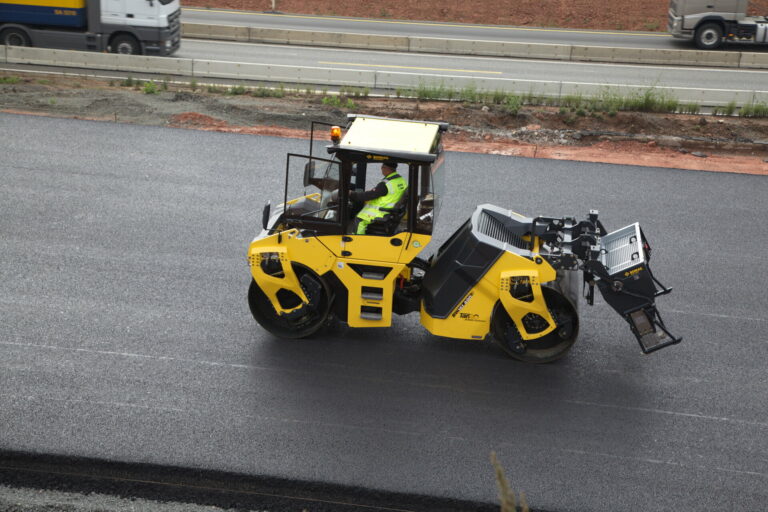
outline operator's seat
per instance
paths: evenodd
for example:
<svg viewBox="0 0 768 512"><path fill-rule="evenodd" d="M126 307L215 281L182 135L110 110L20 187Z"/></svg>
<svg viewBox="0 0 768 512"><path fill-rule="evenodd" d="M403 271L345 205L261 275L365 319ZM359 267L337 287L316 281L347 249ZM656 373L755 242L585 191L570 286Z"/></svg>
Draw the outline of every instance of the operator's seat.
<svg viewBox="0 0 768 512"><path fill-rule="evenodd" d="M380 236L393 236L396 232L399 225L405 214L407 209L408 193L408 188L403 193L401 197L392 208L387 208L381 207L378 209L387 213L383 216L372 220L368 225L366 229L366 234Z"/></svg>

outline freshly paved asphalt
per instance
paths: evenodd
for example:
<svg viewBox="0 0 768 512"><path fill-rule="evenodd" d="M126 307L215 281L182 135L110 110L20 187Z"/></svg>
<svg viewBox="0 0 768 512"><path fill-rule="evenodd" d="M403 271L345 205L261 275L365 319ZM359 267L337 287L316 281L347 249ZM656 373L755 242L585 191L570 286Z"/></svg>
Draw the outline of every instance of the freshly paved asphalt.
<svg viewBox="0 0 768 512"><path fill-rule="evenodd" d="M303 151L306 141L0 114L0 448L264 475L493 502L497 495L488 453L496 450L513 488L525 491L534 509L554 511L713 510L760 511L768 500L768 371L765 254L768 183L766 177L450 153L444 207L432 251L483 201L531 214L583 215L595 207L610 230L639 219L652 244L655 275L676 291L658 301L670 329L685 337L683 344L643 357L624 322L604 304L582 305L582 337L564 360L549 366L527 366L508 359L490 343L438 339L419 327L416 316L399 317L390 330L353 330L340 326L313 340L287 341L272 338L251 319L245 299L249 276L244 252L258 228L262 203L280 201L285 152Z"/></svg>

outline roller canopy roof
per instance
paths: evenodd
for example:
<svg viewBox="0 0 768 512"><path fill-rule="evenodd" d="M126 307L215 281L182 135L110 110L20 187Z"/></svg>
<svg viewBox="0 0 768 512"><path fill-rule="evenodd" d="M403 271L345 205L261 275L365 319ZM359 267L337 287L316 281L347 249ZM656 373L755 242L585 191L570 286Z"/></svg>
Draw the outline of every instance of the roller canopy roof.
<svg viewBox="0 0 768 512"><path fill-rule="evenodd" d="M354 152L394 158L399 160L425 162L433 162L437 156L440 134L448 129L448 123L400 120L366 116L350 116L352 121L339 144L328 148L331 153Z"/></svg>

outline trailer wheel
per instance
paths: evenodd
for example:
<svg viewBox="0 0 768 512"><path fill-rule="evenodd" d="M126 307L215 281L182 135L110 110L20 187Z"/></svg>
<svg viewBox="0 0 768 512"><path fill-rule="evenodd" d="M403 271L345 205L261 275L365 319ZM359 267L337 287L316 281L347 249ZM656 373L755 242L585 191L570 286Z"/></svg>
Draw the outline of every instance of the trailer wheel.
<svg viewBox="0 0 768 512"><path fill-rule="evenodd" d="M15 28L9 28L4 30L0 34L0 41L3 45L14 46L23 46L21 47L31 46L31 42L25 31Z"/></svg>
<svg viewBox="0 0 768 512"><path fill-rule="evenodd" d="M549 310L557 325L556 329L540 338L528 341L523 341L514 323L509 316L501 302L497 302L492 315L491 330L494 340L510 357L524 362L540 364L552 362L564 356L575 342L578 334L579 321L577 312L570 300L553 288L542 287L544 298ZM535 326L537 318L523 320ZM546 322L539 317L542 329L547 326Z"/></svg>
<svg viewBox="0 0 768 512"><path fill-rule="evenodd" d="M252 278L248 293L248 299L249 307L254 318L263 328L276 336L286 338L305 338L317 332L324 324L329 316L331 303L329 290L322 279L313 272L308 269L300 267L294 267L298 278L310 302L298 314L289 318L278 315L270 301L255 281ZM293 295L298 302L298 297L294 293ZM286 300L292 300L289 296Z"/></svg>
<svg viewBox="0 0 768 512"><path fill-rule="evenodd" d="M111 53L139 55L141 52L141 47L137 39L131 35L121 34L114 38L111 43Z"/></svg>
<svg viewBox="0 0 768 512"><path fill-rule="evenodd" d="M716 23L707 23L702 25L696 30L695 37L695 43L698 48L704 50L713 50L719 48L723 43L723 30L720 24Z"/></svg>

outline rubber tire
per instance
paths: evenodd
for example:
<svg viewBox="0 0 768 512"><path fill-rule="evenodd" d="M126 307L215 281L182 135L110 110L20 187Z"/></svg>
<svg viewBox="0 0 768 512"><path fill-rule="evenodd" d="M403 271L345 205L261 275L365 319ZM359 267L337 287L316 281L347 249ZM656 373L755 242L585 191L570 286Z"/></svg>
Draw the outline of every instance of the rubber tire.
<svg viewBox="0 0 768 512"><path fill-rule="evenodd" d="M717 23L706 23L697 28L694 38L694 42L699 49L706 50L713 50L719 48L723 43L723 29L721 25Z"/></svg>
<svg viewBox="0 0 768 512"><path fill-rule="evenodd" d="M136 38L130 35L122 34L117 36L111 41L110 48L112 53L127 54L137 55L141 53L141 46Z"/></svg>
<svg viewBox="0 0 768 512"><path fill-rule="evenodd" d="M491 329L494 340L507 355L522 362L537 364L544 364L553 362L563 357L570 349L576 341L578 334L579 321L577 311L571 302L557 290L546 287L541 287L547 305L551 312L570 315L572 319L571 326L571 334L565 339L560 338L557 329L539 339L526 341L527 349L522 355L510 349L504 335L508 324L512 322L503 305L499 300L492 314ZM545 346L542 348L536 348L537 342Z"/></svg>
<svg viewBox="0 0 768 512"><path fill-rule="evenodd" d="M31 46L30 38L24 30L16 28L9 28L4 30L0 34L0 45L16 46L25 47Z"/></svg>
<svg viewBox="0 0 768 512"><path fill-rule="evenodd" d="M317 332L326 322L330 313L331 305L329 288L324 280L308 269L301 267L294 267L298 278L301 279L302 275L308 274L321 285L321 296L317 299L318 303L315 311L311 318L303 318L296 320L289 320L279 316L267 297L255 281L251 279L248 295L249 307L253 317L263 328L277 337L294 339L305 338Z"/></svg>

